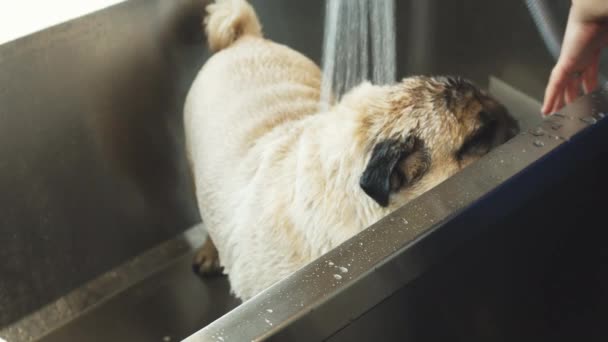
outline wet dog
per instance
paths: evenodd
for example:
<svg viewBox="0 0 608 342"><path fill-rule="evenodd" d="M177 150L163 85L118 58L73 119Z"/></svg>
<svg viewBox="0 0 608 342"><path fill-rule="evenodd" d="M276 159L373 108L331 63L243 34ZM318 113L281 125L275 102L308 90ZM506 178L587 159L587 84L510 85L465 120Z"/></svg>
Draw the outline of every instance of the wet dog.
<svg viewBox="0 0 608 342"><path fill-rule="evenodd" d="M228 275L233 292L241 299L246 300L330 250L399 207L443 181L517 133L517 124L502 105L467 80L451 77L409 77L394 85L380 86L364 83L352 90L325 112L319 112L321 73L316 64L298 52L263 38L261 26L252 7L245 0L218 0L207 8L206 31L210 47L216 52L206 63L196 78L187 97L184 116L188 154L195 183L199 208L210 237L195 259L195 269L202 273L213 273L221 266Z"/></svg>

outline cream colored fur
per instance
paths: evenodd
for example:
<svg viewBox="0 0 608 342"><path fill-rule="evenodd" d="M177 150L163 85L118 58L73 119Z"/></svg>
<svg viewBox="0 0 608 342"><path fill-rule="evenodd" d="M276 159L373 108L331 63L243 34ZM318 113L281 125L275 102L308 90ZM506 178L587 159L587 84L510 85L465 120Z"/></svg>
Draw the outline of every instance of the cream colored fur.
<svg viewBox="0 0 608 342"><path fill-rule="evenodd" d="M460 146L466 133L456 118L444 117L432 118L428 108L416 108L414 98L407 93L408 80L400 86L380 87L365 83L355 89L327 112L318 112L321 74L317 65L307 58L287 47L262 38L260 25L251 6L243 0L219 0L208 8L207 31L211 47L219 51L207 61L193 83L185 104L185 123L187 147L196 186L196 194L202 218L219 252L219 257L236 296L246 300L332 249L416 196L450 176L462 167L458 163L445 161L456 145ZM434 165L417 185L392 196L389 207L381 207L362 190L359 183L368 161L374 142L385 138L400 137L414 132L425 136L433 154Z"/></svg>

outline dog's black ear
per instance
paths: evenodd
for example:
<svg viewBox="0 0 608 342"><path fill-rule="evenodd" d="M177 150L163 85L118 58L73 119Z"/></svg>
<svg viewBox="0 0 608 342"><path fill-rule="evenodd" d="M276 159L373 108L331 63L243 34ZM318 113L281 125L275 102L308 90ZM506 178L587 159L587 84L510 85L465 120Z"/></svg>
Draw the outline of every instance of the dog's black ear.
<svg viewBox="0 0 608 342"><path fill-rule="evenodd" d="M428 168L430 161L421 141L415 138L409 137L405 141L391 140L383 141L374 146L371 156L367 166L360 179L360 186L365 192L381 206L386 207L389 203L389 199L391 192L397 190L421 177ZM403 168L398 167L402 164Z"/></svg>

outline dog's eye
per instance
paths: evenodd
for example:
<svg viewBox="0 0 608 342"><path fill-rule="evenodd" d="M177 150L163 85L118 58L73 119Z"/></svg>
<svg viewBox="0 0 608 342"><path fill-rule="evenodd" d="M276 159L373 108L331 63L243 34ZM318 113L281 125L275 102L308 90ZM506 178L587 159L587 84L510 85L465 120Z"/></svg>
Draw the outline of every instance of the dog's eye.
<svg viewBox="0 0 608 342"><path fill-rule="evenodd" d="M467 139L457 153L457 158L461 159L467 156L482 156L489 152L493 144L496 133L497 125L497 121L491 119L491 118L486 112L480 112L480 119L482 126Z"/></svg>

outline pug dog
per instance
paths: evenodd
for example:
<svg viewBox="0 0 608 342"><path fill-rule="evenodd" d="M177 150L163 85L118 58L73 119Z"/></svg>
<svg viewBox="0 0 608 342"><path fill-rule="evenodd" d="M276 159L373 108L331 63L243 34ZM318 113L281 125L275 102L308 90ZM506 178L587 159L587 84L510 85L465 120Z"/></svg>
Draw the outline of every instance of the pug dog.
<svg viewBox="0 0 608 342"><path fill-rule="evenodd" d="M217 0L207 7L205 25L209 46L215 53L205 64L194 81L187 97L184 116L187 152L195 185L198 207L210 237L194 259L194 269L201 274L217 273L220 268L228 275L233 294L244 301L329 251L385 216L453 175L518 133L517 123L502 105L469 81L456 77L409 77L396 84L384 86L362 83L325 111L320 110L321 70L313 61L286 46L264 39L260 23L252 6L244 0Z"/></svg>

